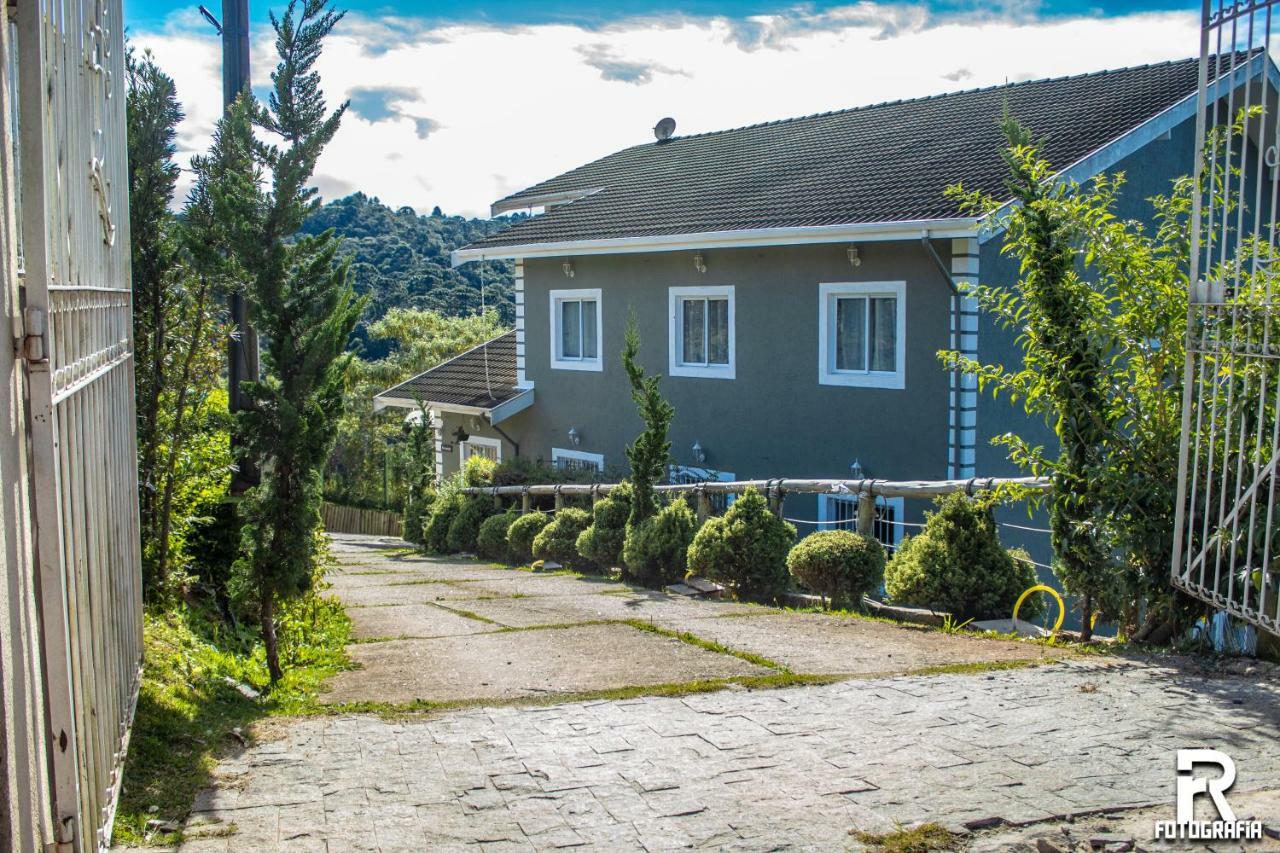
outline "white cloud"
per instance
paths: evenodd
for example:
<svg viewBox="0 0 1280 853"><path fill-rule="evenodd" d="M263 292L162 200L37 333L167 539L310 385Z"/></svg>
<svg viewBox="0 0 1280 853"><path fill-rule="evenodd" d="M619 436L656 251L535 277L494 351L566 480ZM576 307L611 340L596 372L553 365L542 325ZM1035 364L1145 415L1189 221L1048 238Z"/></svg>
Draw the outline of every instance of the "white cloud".
<svg viewBox="0 0 1280 853"><path fill-rule="evenodd" d="M861 3L822 13L797 12L740 19L679 17L624 20L596 30L567 25L512 26L428 25L413 19L347 17L333 36L319 67L331 102L374 89L395 91L394 107L378 122L351 113L319 165L317 183L329 196L358 188L394 207L407 204L425 212L437 204L450 213L486 215L490 201L622 147L652 141L650 129L661 116L674 115L681 135L871 103L1040 77L1064 75L1190 56L1199 44L1194 14L1154 13L1119 17L1039 20L1029 16L932 19L921 8ZM183 14L157 32L133 31L133 42L154 52L160 65L174 77L187 114L178 138L183 159L204 148L221 107L219 44L203 23ZM267 86L274 61L269 33L259 30L254 43L254 85Z"/></svg>

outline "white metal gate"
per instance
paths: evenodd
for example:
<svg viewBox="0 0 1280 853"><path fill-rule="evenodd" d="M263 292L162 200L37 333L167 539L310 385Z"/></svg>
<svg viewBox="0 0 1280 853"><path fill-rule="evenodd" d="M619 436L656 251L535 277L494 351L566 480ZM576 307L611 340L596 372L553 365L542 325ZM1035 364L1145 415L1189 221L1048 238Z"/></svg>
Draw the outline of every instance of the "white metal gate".
<svg viewBox="0 0 1280 853"><path fill-rule="evenodd" d="M6 198L6 216L17 215L21 224L23 325L19 338L26 365L30 479L53 807L56 841L80 852L107 848L140 675L142 615L136 460L126 148L124 47L120 0L20 0L11 34L17 54L17 147L20 184L15 198Z"/></svg>
<svg viewBox="0 0 1280 853"><path fill-rule="evenodd" d="M1280 575L1275 569L1280 540L1280 515L1277 511L1277 470L1280 458L1280 314L1273 290L1280 284L1275 210L1280 162L1280 116L1277 112L1277 83L1270 54L1275 0L1251 0L1229 4L1207 0L1203 5L1197 163L1200 191L1194 200L1183 424L1172 579L1175 586L1261 628L1279 634ZM1244 133L1235 136L1210 133L1244 116Z"/></svg>

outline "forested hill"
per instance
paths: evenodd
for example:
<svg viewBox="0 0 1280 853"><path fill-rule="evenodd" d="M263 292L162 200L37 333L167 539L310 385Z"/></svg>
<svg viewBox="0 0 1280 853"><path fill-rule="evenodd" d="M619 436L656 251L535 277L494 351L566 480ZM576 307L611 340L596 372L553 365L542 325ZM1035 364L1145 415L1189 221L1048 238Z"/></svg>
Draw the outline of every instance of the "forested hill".
<svg viewBox="0 0 1280 853"><path fill-rule="evenodd" d="M517 219L512 217L485 220L443 215L438 207L428 216L420 216L410 206L392 210L377 199L358 193L325 204L304 224L303 233L316 234L332 227L343 240L341 251L354 256L352 270L357 291L373 297L355 337L364 340L364 327L394 307L430 309L450 315L474 314L480 309L481 266L483 270L486 307L494 306L505 324L514 324L512 264L504 262L471 263L457 269L450 268L450 251L508 226ZM384 353L365 350L364 357L379 357Z"/></svg>

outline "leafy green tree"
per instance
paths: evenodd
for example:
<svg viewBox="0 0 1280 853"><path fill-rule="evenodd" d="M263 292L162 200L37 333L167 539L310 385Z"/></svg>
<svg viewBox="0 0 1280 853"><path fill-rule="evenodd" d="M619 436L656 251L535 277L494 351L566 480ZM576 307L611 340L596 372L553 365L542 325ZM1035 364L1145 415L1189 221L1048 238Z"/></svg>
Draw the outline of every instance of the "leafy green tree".
<svg viewBox="0 0 1280 853"><path fill-rule="evenodd" d="M137 55L130 51L125 59L129 85L126 104L129 152L130 207L139 458L140 508L145 573L149 591L185 582L180 570L189 561L183 547L191 527L220 497L229 469L228 419L218 412L219 386L223 324L214 293L222 283L215 267L200 265L213 238L201 209L206 172L196 158L197 186L181 224L170 210L179 169L173 161L175 128L182 115L173 82L156 64L150 54Z"/></svg>
<svg viewBox="0 0 1280 853"><path fill-rule="evenodd" d="M242 167L219 189L218 212L228 226L233 253L248 282L245 292L250 321L263 337L264 379L242 385L248 403L238 422L247 450L262 473L262 483L249 491L244 502L243 554L236 566L258 606L269 672L274 683L282 676L275 624L276 603L301 597L311 590L315 573L323 465L335 440L350 356L343 353L363 306L349 280L348 265L338 260L339 243L332 233L296 235L318 204L315 190L307 187L319 157L336 132L347 105L328 112L315 67L325 39L343 16L319 0L291 0L282 17L271 16L280 63L272 75L272 90L266 108L245 93L221 121L220 131L229 150L241 156ZM277 145L254 137L255 127L281 142Z"/></svg>
<svg viewBox="0 0 1280 853"><path fill-rule="evenodd" d="M1010 170L1009 186L1018 204L1001 216L1007 229L1002 251L1021 262L1020 281L1009 287L982 286L973 291L982 308L1004 327L1018 330L1024 362L1015 369L969 360L953 352L941 353L944 363L977 375L980 387L1004 394L1055 429L1057 449L1038 447L1011 433L996 439L1028 473L1051 476L1054 487L1049 509L1056 570L1068 591L1080 596L1084 638L1089 638L1097 606L1118 619L1123 630L1140 639L1157 632L1166 636L1181 607L1168 582L1174 518L1187 307L1192 196L1209 188L1186 177L1175 182L1169 195L1150 199L1156 219L1153 230L1118 216L1115 210L1125 184L1124 175L1099 176L1086 185L1053 179L1055 171L1025 130L1006 117L1007 149L1002 153ZM969 212L988 214L1001 207L997 200L956 187L949 190ZM1243 133L1243 116L1232 127L1213 131L1220 145Z"/></svg>

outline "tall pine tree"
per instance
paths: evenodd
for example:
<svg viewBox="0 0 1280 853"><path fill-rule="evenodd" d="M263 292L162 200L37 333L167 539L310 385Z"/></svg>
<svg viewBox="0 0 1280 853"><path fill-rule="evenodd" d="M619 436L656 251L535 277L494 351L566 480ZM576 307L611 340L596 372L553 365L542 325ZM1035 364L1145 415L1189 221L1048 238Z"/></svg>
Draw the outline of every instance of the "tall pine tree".
<svg viewBox="0 0 1280 853"><path fill-rule="evenodd" d="M282 676L275 626L276 603L311 591L316 567L323 465L333 443L342 406L347 342L363 307L349 282L348 264L336 257L340 245L332 232L298 237L299 228L319 204L315 189L308 187L320 154L336 133L347 104L329 113L315 68L324 40L343 16L329 8L326 0L291 0L282 17L271 16L279 58L267 107L245 92L222 121L224 143L250 155L236 175L218 188L218 215L228 226L234 259L244 273L250 321L262 337L265 379L241 386L248 404L238 423L245 453L256 462L263 478L243 502L242 556L236 566L258 604L268 666L273 683ZM271 143L255 137L254 128L262 130Z"/></svg>

